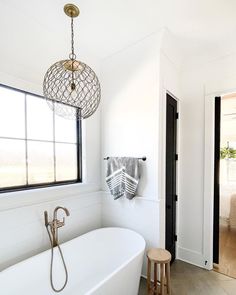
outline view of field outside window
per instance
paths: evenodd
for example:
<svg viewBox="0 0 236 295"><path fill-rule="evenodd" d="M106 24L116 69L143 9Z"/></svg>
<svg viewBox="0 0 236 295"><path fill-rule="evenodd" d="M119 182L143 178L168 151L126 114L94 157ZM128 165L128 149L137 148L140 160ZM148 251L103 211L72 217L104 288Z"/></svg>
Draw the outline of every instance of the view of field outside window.
<svg viewBox="0 0 236 295"><path fill-rule="evenodd" d="M77 127L76 120L71 120L65 119L54 114L47 104L46 100L40 97L1 86L0 87L0 189L7 188L40 184L54 183L62 181L76 180L78 168L77 165Z"/></svg>

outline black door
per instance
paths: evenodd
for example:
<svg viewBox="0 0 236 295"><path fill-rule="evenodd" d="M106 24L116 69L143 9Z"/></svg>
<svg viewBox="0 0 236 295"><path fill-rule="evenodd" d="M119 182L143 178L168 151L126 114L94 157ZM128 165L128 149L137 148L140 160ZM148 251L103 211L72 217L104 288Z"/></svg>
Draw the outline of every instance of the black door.
<svg viewBox="0 0 236 295"><path fill-rule="evenodd" d="M217 264L219 263L219 219L220 201L220 197L219 192L220 186L219 182L220 178L220 129L221 105L221 97L215 97L215 131L214 138L215 136L215 141L214 168L214 206L213 237L213 262Z"/></svg>
<svg viewBox="0 0 236 295"><path fill-rule="evenodd" d="M166 120L166 248L172 255L172 262L175 258L175 245L177 237L176 236L176 203L177 199L176 190L176 166L177 156L176 152L177 130L177 120L178 116L177 111L177 101L168 94L167 95Z"/></svg>

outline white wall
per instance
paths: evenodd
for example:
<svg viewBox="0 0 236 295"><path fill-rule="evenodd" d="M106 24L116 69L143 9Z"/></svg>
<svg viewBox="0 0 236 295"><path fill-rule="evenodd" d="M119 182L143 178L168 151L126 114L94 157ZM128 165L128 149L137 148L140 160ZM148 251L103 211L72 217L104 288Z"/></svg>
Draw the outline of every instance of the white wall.
<svg viewBox="0 0 236 295"><path fill-rule="evenodd" d="M179 231L181 234L179 244L180 249L179 256L182 259L201 266L205 266L205 260L208 261L206 267L211 269L212 265L212 218L212 185L213 181L209 177L212 170L212 162L213 142L212 138L213 128L213 100L215 96L230 92L236 90L236 55L229 55L205 64L198 63L193 66L186 68L182 75L182 98L180 118L180 173L179 194L180 198L179 215ZM207 171L203 171L206 164ZM207 190L206 186L211 186ZM210 129L206 126L211 126ZM206 177L204 178L204 172Z"/></svg>
<svg viewBox="0 0 236 295"><path fill-rule="evenodd" d="M49 247L49 243L44 225L43 216L44 210L48 210L51 215L53 210L58 205L65 206L70 210L71 216L66 219L66 226L60 230L60 236L62 241L70 239L75 236L93 229L101 227L101 214L100 181L100 112L99 109L94 116L83 122L82 134L83 138L83 184L78 184L68 185L39 189L0 194L0 231L1 235L0 252L0 270L8 266L42 251ZM31 92L41 95L42 87L40 79L39 78L37 85L0 72L0 83Z"/></svg>
<svg viewBox="0 0 236 295"><path fill-rule="evenodd" d="M131 201L123 198L115 202L107 191L107 187L105 182L106 161L102 162L102 187L104 191L102 199L102 222L103 226L119 226L131 228L142 234L146 241L148 247L162 245L163 241L160 240L159 218L160 201L158 197L158 181L157 177L158 165L158 106L159 84L159 57L160 35L154 34L113 55L102 62L102 74L103 92L101 122L102 140L102 157L111 156L129 156L138 157L147 156L147 162L140 162L142 173L138 191L138 196Z"/></svg>
<svg viewBox="0 0 236 295"><path fill-rule="evenodd" d="M107 189L105 181L106 162L102 162L102 187L104 191L102 199L102 226L119 226L131 228L140 233L145 239L148 247L165 247L165 198L164 177L165 171L164 162L165 138L165 109L166 89L179 97L178 71L169 57L168 46L165 36L166 32L161 31L151 35L107 58L102 63L102 72L103 92L101 122L102 140L102 157L111 156L131 156L136 157L147 156L147 162L140 162L142 174L138 191L137 197L130 201L124 198L114 201ZM145 264L142 273L146 274Z"/></svg>

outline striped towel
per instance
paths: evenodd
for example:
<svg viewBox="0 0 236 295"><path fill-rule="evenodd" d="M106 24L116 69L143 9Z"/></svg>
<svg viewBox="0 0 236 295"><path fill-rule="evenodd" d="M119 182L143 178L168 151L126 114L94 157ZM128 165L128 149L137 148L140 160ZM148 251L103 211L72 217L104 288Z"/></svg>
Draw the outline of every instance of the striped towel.
<svg viewBox="0 0 236 295"><path fill-rule="evenodd" d="M106 181L109 188L111 194L113 195L115 200L123 196L131 200L135 195L138 187L139 177L139 162L137 158L121 157L109 157L107 165L107 170Z"/></svg>

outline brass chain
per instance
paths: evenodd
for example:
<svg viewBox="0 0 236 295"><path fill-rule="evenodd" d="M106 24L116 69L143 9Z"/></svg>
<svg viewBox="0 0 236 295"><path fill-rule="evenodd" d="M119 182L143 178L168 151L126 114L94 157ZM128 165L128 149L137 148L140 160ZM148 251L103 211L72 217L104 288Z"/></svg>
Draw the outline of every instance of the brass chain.
<svg viewBox="0 0 236 295"><path fill-rule="evenodd" d="M76 58L76 56L74 52L74 19L75 18L71 17L71 54L69 56L71 60L75 60Z"/></svg>
<svg viewBox="0 0 236 295"><path fill-rule="evenodd" d="M73 17L71 17L71 46L72 54L74 54L74 32L73 21Z"/></svg>
<svg viewBox="0 0 236 295"><path fill-rule="evenodd" d="M72 16L71 18L71 54L69 56L70 60L71 58L72 64L72 77L71 77L72 79L70 87L71 87L71 91L74 91L76 87L75 85L75 81L74 66L74 61L76 60L76 56L74 52L74 28L73 24L74 26L74 20Z"/></svg>

